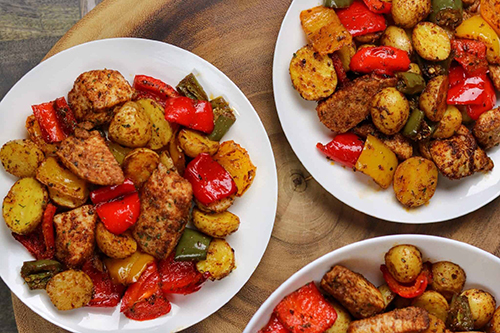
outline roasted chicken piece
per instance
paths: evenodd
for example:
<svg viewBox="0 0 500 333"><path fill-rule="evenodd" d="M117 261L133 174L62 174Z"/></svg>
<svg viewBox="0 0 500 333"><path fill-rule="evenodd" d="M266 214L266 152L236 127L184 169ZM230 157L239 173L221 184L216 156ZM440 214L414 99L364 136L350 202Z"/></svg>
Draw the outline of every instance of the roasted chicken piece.
<svg viewBox="0 0 500 333"><path fill-rule="evenodd" d="M346 333L416 333L421 332L429 328L429 316L426 310L416 307L408 307L403 309L399 309L369 318L352 322L350 324Z"/></svg>
<svg viewBox="0 0 500 333"><path fill-rule="evenodd" d="M500 65L489 65L489 76L491 79L497 91L500 91Z"/></svg>
<svg viewBox="0 0 500 333"><path fill-rule="evenodd" d="M376 127L372 124L364 124L354 128L353 132L359 136L365 138L369 135L373 135L379 139L390 149L396 154L399 160L405 160L413 156L413 147L409 140L400 133L395 134L390 136L385 135L376 129Z"/></svg>
<svg viewBox="0 0 500 333"><path fill-rule="evenodd" d="M473 128L473 134L477 141L479 145L485 149L492 148L500 143L500 107L481 114L479 118L476 122Z"/></svg>

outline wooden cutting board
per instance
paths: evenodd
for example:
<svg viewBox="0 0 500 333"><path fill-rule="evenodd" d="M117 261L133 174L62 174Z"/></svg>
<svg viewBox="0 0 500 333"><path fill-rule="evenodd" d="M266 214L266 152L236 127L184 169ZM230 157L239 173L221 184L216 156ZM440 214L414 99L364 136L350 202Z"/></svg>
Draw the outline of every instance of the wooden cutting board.
<svg viewBox="0 0 500 333"><path fill-rule="evenodd" d="M275 44L281 23L291 0L122 0L105 0L79 22L52 48L47 57L75 45L96 39L130 36L160 40L179 46L200 56L215 65L240 87L258 112L270 137L276 159L279 181L279 198L277 215L272 239L261 263L248 283L230 302L210 317L184 332L215 332L226 333L241 332L257 309L276 288L295 272L309 262L335 249L356 241L382 235L404 233L417 233L438 235L470 243L495 254L500 255L500 212L498 208L498 199L479 210L462 218L439 224L421 225L403 225L381 221L358 212L345 205L330 195L307 173L290 148L281 128L274 104L272 86L272 62ZM20 333L64 332L36 315L14 296L13 301L18 328Z"/></svg>

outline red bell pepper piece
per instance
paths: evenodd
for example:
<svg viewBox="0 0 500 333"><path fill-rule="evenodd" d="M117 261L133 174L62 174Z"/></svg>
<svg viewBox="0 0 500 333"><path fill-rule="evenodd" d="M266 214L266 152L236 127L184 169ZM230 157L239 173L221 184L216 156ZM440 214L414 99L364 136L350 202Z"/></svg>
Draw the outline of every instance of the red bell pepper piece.
<svg viewBox="0 0 500 333"><path fill-rule="evenodd" d="M342 134L336 135L334 139L326 145L318 143L316 147L330 159L352 168L354 167L364 147L364 143L362 139L356 135L352 133L346 133Z"/></svg>
<svg viewBox="0 0 500 333"><path fill-rule="evenodd" d="M389 46L380 46L378 47L369 47L361 49L355 54L351 60L350 65L350 70L360 73L369 73L374 72L378 74L393 75L395 72L408 71L411 62L408 55L405 51Z"/></svg>
<svg viewBox="0 0 500 333"><path fill-rule="evenodd" d="M315 282L311 282L287 296L275 307L274 312L281 323L289 330L294 333L322 333L333 325L337 318L337 313L331 304L327 302L314 283Z"/></svg>
<svg viewBox="0 0 500 333"><path fill-rule="evenodd" d="M35 230L30 233L26 235L20 235L12 232L12 236L18 241L38 260L44 259L45 250L45 246L44 242L42 228L40 224Z"/></svg>
<svg viewBox="0 0 500 333"><path fill-rule="evenodd" d="M136 192L135 184L129 179L125 179L123 184L104 187L98 189L91 192L90 196L92 203L97 204L102 202L106 202L116 198L120 196Z"/></svg>
<svg viewBox="0 0 500 333"><path fill-rule="evenodd" d="M362 1L358 0L348 7L348 8L336 10L337 15L343 25L353 37L364 35L371 33L383 31L387 28L386 21L383 15L377 14L369 10L367 6Z"/></svg>
<svg viewBox="0 0 500 333"><path fill-rule="evenodd" d="M467 105L467 112L471 119L477 120L481 114L492 109L496 104L497 99L496 96L495 89L489 77L485 77L485 82L483 94L481 96L481 103L476 105Z"/></svg>
<svg viewBox="0 0 500 333"><path fill-rule="evenodd" d="M179 97L180 95L173 87L169 85L158 79L149 76L143 75L136 75L134 79L133 87L138 91L150 92L164 100L175 97Z"/></svg>
<svg viewBox="0 0 500 333"><path fill-rule="evenodd" d="M290 331L278 320L277 316L273 313L268 323L262 329L257 332L260 333L289 333L292 331Z"/></svg>
<svg viewBox="0 0 500 333"><path fill-rule="evenodd" d="M488 63L486 59L486 53L487 47L483 42L474 40L458 39L453 39L451 44L455 54L454 59L461 64L468 76L486 75L488 70Z"/></svg>
<svg viewBox="0 0 500 333"><path fill-rule="evenodd" d="M54 102L48 102L37 105L32 105L33 113L36 119L40 126L42 137L46 143L54 143L63 141L67 136L58 120L54 107Z"/></svg>
<svg viewBox="0 0 500 333"><path fill-rule="evenodd" d="M77 123L74 113L69 106L64 97L61 97L56 99L53 103L54 103L54 108L57 120L60 124L61 128L66 135L69 136L73 134Z"/></svg>
<svg viewBox="0 0 500 333"><path fill-rule="evenodd" d="M54 257L55 253L55 243L54 232L53 219L55 214L57 210L57 207L50 203L49 203L46 208L44 212L42 223L42 230L45 247L44 259L50 259Z"/></svg>
<svg viewBox="0 0 500 333"><path fill-rule="evenodd" d="M130 309L125 311L124 314L126 317L132 320L141 321L152 320L167 314L171 311L171 304L163 295L159 294L154 294L147 299L137 303Z"/></svg>
<svg viewBox="0 0 500 333"><path fill-rule="evenodd" d="M207 153L202 153L189 163L185 169L184 176L191 184L193 188L193 194L197 200L206 205L218 200L228 197L237 192L237 188L235 183L230 174L217 162Z"/></svg>
<svg viewBox="0 0 500 333"><path fill-rule="evenodd" d="M377 0L363 0L365 4L368 8L371 11L378 14L386 14L391 13L392 3L391 1Z"/></svg>
<svg viewBox="0 0 500 333"><path fill-rule="evenodd" d="M101 271L95 267L94 262L92 259L86 261L81 270L86 273L92 280L94 287L94 294L87 306L96 307L115 307L119 303L126 288L126 287L121 284L117 284L113 283L108 273Z"/></svg>
<svg viewBox="0 0 500 333"><path fill-rule="evenodd" d="M337 75L338 80L342 86L346 85L350 80L348 79L342 62L339 56L335 53L334 52L331 56L332 62Z"/></svg>
<svg viewBox="0 0 500 333"><path fill-rule="evenodd" d="M214 117L212 107L209 101L194 100L187 97L178 97L176 98L172 98L166 101L165 112L165 117L167 121L179 124L187 127L196 130L209 134L213 131L214 125Z"/></svg>
<svg viewBox="0 0 500 333"><path fill-rule="evenodd" d="M206 280L206 277L197 270L195 262L191 261L174 261L174 255L172 254L166 259L158 261L158 270L161 278L163 294L189 294L198 291Z"/></svg>
<svg viewBox="0 0 500 333"><path fill-rule="evenodd" d="M96 205L96 211L99 217L109 231L118 235L126 231L130 226L134 225L138 218L140 213L140 200L137 192L125 195L108 202L102 202Z"/></svg>
<svg viewBox="0 0 500 333"><path fill-rule="evenodd" d="M428 267L428 265L424 265L424 267L413 283L413 285L405 285L401 284L393 278L388 269L384 264L380 268L383 274L384 279L391 290L393 292L404 298L414 298L419 296L424 293L428 285L431 281L432 275Z"/></svg>

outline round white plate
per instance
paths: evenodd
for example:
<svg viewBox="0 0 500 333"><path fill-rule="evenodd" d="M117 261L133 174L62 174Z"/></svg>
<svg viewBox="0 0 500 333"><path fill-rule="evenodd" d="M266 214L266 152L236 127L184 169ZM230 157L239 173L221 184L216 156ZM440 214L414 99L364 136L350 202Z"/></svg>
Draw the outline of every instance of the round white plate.
<svg viewBox="0 0 500 333"><path fill-rule="evenodd" d="M318 142L325 144L333 139L332 133L319 121L316 110L316 103L303 100L293 87L289 75L289 64L293 53L308 43L301 27L299 16L301 11L322 4L320 0L294 0L291 5L283 21L276 45L273 68L273 81L275 102L284 132L295 153L306 169L324 188L338 199L357 210L369 215L389 221L407 223L428 223L449 220L469 213L487 204L500 194L500 169L497 165L492 171L486 174L479 173L458 181L452 181L440 176L436 193L427 205L414 209L406 209L396 200L392 187L383 191L368 177L358 172L354 173L348 168L343 168L338 163L334 165L315 148ZM493 161L500 165L500 150L495 148L487 152Z"/></svg>
<svg viewBox="0 0 500 333"><path fill-rule="evenodd" d="M411 244L416 246L421 250L424 260L437 261L450 261L459 265L465 270L467 277L465 289L478 288L489 292L498 300L500 296L500 284L498 284L498 277L500 273L500 259L492 254L465 243L440 237L420 235L396 235L369 239L354 243L331 252L323 256L304 267L293 275L276 290L262 305L250 321L243 333L255 333L267 323L276 305L287 295L311 281L320 282L324 274L330 270L333 265L340 264L363 275L376 286L383 284L384 280L380 271L380 265L384 263L384 255L392 247L398 244Z"/></svg>
<svg viewBox="0 0 500 333"><path fill-rule="evenodd" d="M209 95L214 97L223 95L237 112L237 121L223 140L233 139L247 149L257 169L255 181L242 198L238 198L230 210L241 218L241 225L238 231L226 239L235 250L237 269L226 278L217 282L207 282L200 291L191 295L169 297L172 303L172 310L169 314L154 320L142 322L132 321L120 314L118 307L109 309L85 308L64 312L56 310L44 291L30 291L19 275L23 261L34 259L12 236L6 225L0 226L0 276L14 293L29 307L44 318L70 331L87 332L151 332L159 329L163 332L174 332L188 327L204 319L228 302L244 285L257 267L266 248L272 231L277 205L277 174L271 146L264 128L254 108L234 83L218 69L203 59L189 52L165 43L142 39L122 38L96 41L66 50L41 63L28 73L13 87L0 104L0 143L26 137L25 120L32 113L30 105L49 101L61 96L66 96L79 74L87 70L108 68L120 71L128 81L132 82L135 74L147 74L175 86L184 76L194 71ZM0 192L4 198L16 179L2 170L0 174Z"/></svg>

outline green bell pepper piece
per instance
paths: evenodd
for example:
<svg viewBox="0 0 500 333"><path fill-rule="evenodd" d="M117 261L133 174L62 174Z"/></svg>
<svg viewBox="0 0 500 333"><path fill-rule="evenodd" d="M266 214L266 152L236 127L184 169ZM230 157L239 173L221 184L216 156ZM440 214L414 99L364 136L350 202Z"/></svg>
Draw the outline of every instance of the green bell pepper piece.
<svg viewBox="0 0 500 333"><path fill-rule="evenodd" d="M36 260L24 262L21 271L21 275L28 285L30 289L44 289L49 280L55 275L60 272L64 270L63 265L57 261L53 260Z"/></svg>
<svg viewBox="0 0 500 333"><path fill-rule="evenodd" d="M236 118L233 111L223 97L219 97L211 101L211 103L214 113L214 128L212 132L207 138L213 141L220 141L224 135L225 135L236 120Z"/></svg>
<svg viewBox="0 0 500 333"><path fill-rule="evenodd" d="M429 20L434 23L440 26L449 28L454 29L461 24L463 17L463 5L462 0L432 0L432 10L429 16Z"/></svg>
<svg viewBox="0 0 500 333"><path fill-rule="evenodd" d="M208 97L202 86L200 84L193 73L191 73L180 81L176 88L178 92L187 97L192 99L208 101Z"/></svg>
<svg viewBox="0 0 500 333"><path fill-rule="evenodd" d="M205 235L197 231L192 229L186 228L179 241L177 246L174 259L177 261L196 261L205 260L207 255L208 247L211 241L211 237Z"/></svg>
<svg viewBox="0 0 500 333"><path fill-rule="evenodd" d="M355 1L353 0L325 0L324 2L324 6L327 7L338 9L339 8L346 8L350 6Z"/></svg>
<svg viewBox="0 0 500 333"><path fill-rule="evenodd" d="M420 75L415 73L405 72L401 72L396 74L397 78L399 79L396 88L402 93L411 95L421 93L425 88L426 84L424 78Z"/></svg>

